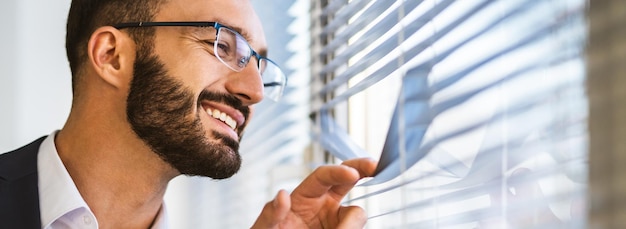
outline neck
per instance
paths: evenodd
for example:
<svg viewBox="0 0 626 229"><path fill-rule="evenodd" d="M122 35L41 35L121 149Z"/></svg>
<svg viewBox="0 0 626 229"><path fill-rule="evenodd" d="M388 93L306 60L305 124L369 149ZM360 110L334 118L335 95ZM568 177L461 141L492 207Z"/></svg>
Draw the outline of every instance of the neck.
<svg viewBox="0 0 626 229"><path fill-rule="evenodd" d="M121 119L114 114L100 111L91 111L88 116L80 114L73 110L65 126L57 135L55 142L60 157L82 196L95 215L101 228L148 228L153 221L159 211L168 182L179 173L162 160L147 146L134 133L125 121L114 121Z"/></svg>

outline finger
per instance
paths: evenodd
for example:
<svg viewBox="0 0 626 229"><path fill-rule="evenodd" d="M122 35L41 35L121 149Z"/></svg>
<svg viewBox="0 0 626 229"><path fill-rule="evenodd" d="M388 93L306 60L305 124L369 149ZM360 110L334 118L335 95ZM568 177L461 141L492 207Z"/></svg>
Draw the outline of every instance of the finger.
<svg viewBox="0 0 626 229"><path fill-rule="evenodd" d="M360 158L348 160L343 162L342 165L351 167L357 170L359 174L359 179L366 177L372 176L374 174L377 164L377 162L369 158ZM335 186L331 188L331 191L339 196L339 198L343 198L354 186L358 180L353 182L353 183Z"/></svg>
<svg viewBox="0 0 626 229"><path fill-rule="evenodd" d="M284 190L280 190L275 198L272 202L272 204L275 210L277 218L280 221L284 220L287 215L288 214L291 207L291 201L288 193Z"/></svg>
<svg viewBox="0 0 626 229"><path fill-rule="evenodd" d="M377 163L371 159L367 158L346 160L342 165L328 165L319 167L304 180L294 191L292 195L296 194L312 198L321 196L328 192L328 190L334 186L343 186L340 188L338 187L334 192L341 196L345 195L361 177L370 176L374 173Z"/></svg>
<svg viewBox="0 0 626 229"><path fill-rule="evenodd" d="M317 198L326 194L331 187L339 185L354 185L360 178L359 171L351 167L343 165L327 165L319 167L303 180L299 186L292 192L292 196L299 196L307 198Z"/></svg>
<svg viewBox="0 0 626 229"><path fill-rule="evenodd" d="M278 225L283 221L284 221L288 214L291 206L290 198L286 191L280 190L275 198L271 201L266 204L263 209L260 215L255 222L252 228L278 228Z"/></svg>
<svg viewBox="0 0 626 229"><path fill-rule="evenodd" d="M338 229L342 229L363 228L367 221L367 216L365 211L361 207L355 206L346 206L339 209L338 215L339 219L339 223L336 228Z"/></svg>
<svg viewBox="0 0 626 229"><path fill-rule="evenodd" d="M373 176L374 173L377 165L377 162L370 158L359 158L355 159L345 160L342 164L356 169L359 172L360 178Z"/></svg>

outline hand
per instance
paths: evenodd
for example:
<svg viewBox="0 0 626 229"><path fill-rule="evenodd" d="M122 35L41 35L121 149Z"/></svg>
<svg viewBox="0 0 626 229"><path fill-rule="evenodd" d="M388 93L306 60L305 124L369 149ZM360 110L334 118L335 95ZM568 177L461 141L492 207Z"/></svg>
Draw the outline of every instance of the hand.
<svg viewBox="0 0 626 229"><path fill-rule="evenodd" d="M289 195L283 190L279 191L275 199L267 203L252 228L363 228L367 220L367 216L363 209L357 206L341 206L341 201L360 179L371 175L375 172L376 162L370 159L362 158L345 161L340 165L327 165L319 167L312 173Z"/></svg>

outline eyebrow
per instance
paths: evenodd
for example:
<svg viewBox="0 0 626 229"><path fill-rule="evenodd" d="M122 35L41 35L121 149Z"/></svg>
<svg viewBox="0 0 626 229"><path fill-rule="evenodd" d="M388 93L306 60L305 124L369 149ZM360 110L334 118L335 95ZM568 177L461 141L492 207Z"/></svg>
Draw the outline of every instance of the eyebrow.
<svg viewBox="0 0 626 229"><path fill-rule="evenodd" d="M223 23L222 23L218 21L218 23L224 25L224 26L236 31L238 33L243 36L246 40L246 41L250 42L251 40L251 39L248 33L240 27L227 24Z"/></svg>

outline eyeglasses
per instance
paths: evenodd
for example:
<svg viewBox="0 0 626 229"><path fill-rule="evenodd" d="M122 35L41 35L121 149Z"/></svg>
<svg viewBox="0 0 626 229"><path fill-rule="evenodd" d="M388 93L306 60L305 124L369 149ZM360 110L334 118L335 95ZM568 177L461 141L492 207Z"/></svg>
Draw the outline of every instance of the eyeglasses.
<svg viewBox="0 0 626 229"><path fill-rule="evenodd" d="M271 60L259 54L253 49L242 35L230 28L216 22L131 22L112 25L117 29L136 27L174 26L209 27L215 28L216 32L213 44L213 55L225 65L235 72L239 72L245 68L250 61L253 55L258 60L257 67L262 79L264 87L264 96L275 101L279 101L287 82L286 77L277 64Z"/></svg>

